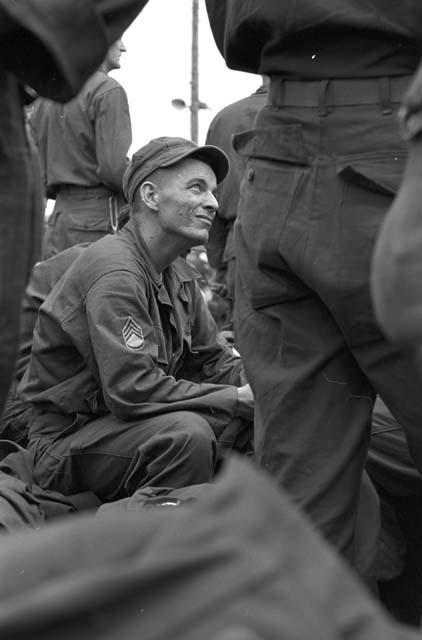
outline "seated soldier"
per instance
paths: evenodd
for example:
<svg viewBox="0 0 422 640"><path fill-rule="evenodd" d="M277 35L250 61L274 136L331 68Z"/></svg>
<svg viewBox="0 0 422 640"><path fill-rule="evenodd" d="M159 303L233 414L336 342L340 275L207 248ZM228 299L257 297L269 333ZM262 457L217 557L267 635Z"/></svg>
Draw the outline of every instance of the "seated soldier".
<svg viewBox="0 0 422 640"><path fill-rule="evenodd" d="M228 344L220 340L196 280L196 273L181 256L194 245L205 244L218 205L213 192L228 172L228 159L218 147L196 145L182 138L157 138L135 153L124 179L124 191L130 206L130 220L123 231L92 244L78 257L41 306L35 329L31 359L20 386L24 399L34 405L29 432L29 449L35 458L34 479L40 486L68 494L90 490L105 502L124 497L143 486L181 487L212 480L218 452L217 441L244 441L250 434L254 400L241 363Z"/></svg>

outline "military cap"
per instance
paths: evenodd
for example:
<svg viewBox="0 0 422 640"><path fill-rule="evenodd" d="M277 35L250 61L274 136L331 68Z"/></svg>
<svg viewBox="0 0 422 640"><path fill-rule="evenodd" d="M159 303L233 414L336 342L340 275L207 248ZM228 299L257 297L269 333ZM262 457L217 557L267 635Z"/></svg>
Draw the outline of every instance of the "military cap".
<svg viewBox="0 0 422 640"><path fill-rule="evenodd" d="M227 175L229 168L229 161L227 155L218 147L211 145L199 146L190 140L179 137L159 137L152 140L133 154L131 161L123 177L123 190L128 203L132 204L136 189L151 173L160 168L170 167L187 158L192 157L202 161L210 166L216 175L217 183L221 182Z"/></svg>

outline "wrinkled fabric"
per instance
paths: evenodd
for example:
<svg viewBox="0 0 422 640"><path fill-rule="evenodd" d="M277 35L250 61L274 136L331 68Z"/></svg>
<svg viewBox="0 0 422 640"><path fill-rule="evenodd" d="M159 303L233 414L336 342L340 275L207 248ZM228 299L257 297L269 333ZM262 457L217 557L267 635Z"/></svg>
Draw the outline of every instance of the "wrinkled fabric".
<svg viewBox="0 0 422 640"><path fill-rule="evenodd" d="M119 212L118 198L105 187L91 188L76 188L70 187L59 191L56 197L54 208L48 219L43 240L42 257L44 261L63 252L75 245L95 242L108 234L115 233Z"/></svg>
<svg viewBox="0 0 422 640"><path fill-rule="evenodd" d="M175 489L170 487L148 487L137 490L130 497L101 505L97 511L97 516L103 516L113 514L144 511L142 510L157 507L165 508L178 506L194 500L202 499L210 493L213 489L213 483L204 483L200 484L188 486L179 489Z"/></svg>
<svg viewBox="0 0 422 640"><path fill-rule="evenodd" d="M372 419L371 437L366 466L368 473L377 484L394 496L422 496L422 477L411 458L405 434L401 426L393 416L381 398L377 397L374 407Z"/></svg>
<svg viewBox="0 0 422 640"><path fill-rule="evenodd" d="M378 236L373 256L371 278L373 301L378 322L389 339L403 350L414 352L421 373L421 350L422 338L421 331L422 309L420 291L421 273L421 205L422 141L420 134L407 144L409 153L400 188L391 206ZM413 95L419 96L421 91L413 88Z"/></svg>
<svg viewBox="0 0 422 640"><path fill-rule="evenodd" d="M217 481L212 491L202 499L175 507L146 509L141 513L116 514L100 517L79 517L47 527L35 536L19 535L0 541L0 635L12 639L28 638L48 640L59 636L63 640L92 638L128 640L141 635L144 640L233 638L234 630L243 629L247 637L269 640L296 640L309 637L336 640L346 637L355 640L414 640L419 635L392 622L282 492L278 491L269 480L243 461L232 460Z"/></svg>
<svg viewBox="0 0 422 640"><path fill-rule="evenodd" d="M58 490L66 495L83 491L94 491L103 501L126 497L141 486L160 485L177 487L211 481L217 457L217 438L222 451L238 446L242 451L251 439L252 423L233 419L237 406L237 389L245 380L242 363L229 344L220 338L196 280L197 273L180 257L159 276L138 230L130 221L123 231L92 244L75 260L40 308L34 335L31 358L18 390L24 400L36 406L29 428L29 447L34 456L36 482L45 489Z"/></svg>
<svg viewBox="0 0 422 640"><path fill-rule="evenodd" d="M217 271L219 281L226 285L228 297L234 299L234 267L230 263L234 258L233 225L237 215L240 186L246 161L234 151L231 142L232 135L238 132L250 129L257 112L266 104L268 93L265 86L261 86L258 90L249 96L227 106L218 113L211 123L207 133L206 143L218 146L226 152L230 160L230 170L228 175L222 183L218 185L216 195L219 207L210 230L209 237L206 247L209 262Z"/></svg>
<svg viewBox="0 0 422 640"><path fill-rule="evenodd" d="M237 341L255 397L255 443L258 462L275 477L327 538L354 563L354 524L360 480L367 453L375 389L405 429L415 463L422 467L422 454L420 378L412 360L396 351L380 332L373 313L369 287L370 260L375 238L399 183L406 153L396 127L397 99L385 110L381 84L375 84L374 104L361 104L352 94L350 104L336 105L336 99L348 102L347 86L350 81L331 81L326 101L310 106L289 106L296 92L309 103L320 83L271 82L269 105L259 112L253 130L234 137L235 148L248 159L242 187L235 237L238 274L237 286ZM355 95L368 91L367 81L352 81ZM391 82L391 89L407 82L405 78Z"/></svg>
<svg viewBox="0 0 422 640"><path fill-rule="evenodd" d="M134 224L130 222L117 236L108 236L90 246L72 265L40 309L29 366L21 383L22 397L45 410L67 415L82 414L92 419L110 412L118 418L124 420L147 418L175 411L195 411L206 417L218 434L234 416L237 400L237 387L245 382L241 359L234 354L232 348L218 337L217 329L196 281L197 274L181 257L173 262L161 276L156 272L145 245Z"/></svg>
<svg viewBox="0 0 422 640"><path fill-rule="evenodd" d="M0 531L7 532L23 527L38 528L45 520L40 501L32 494L32 480L33 462L32 457L27 451L8 441L0 440Z"/></svg>
<svg viewBox="0 0 422 640"><path fill-rule="evenodd" d="M46 196L56 200L54 209L49 219L43 250L43 258L48 258L78 243L95 241L117 228L118 211L123 202L122 181L128 162L127 154L132 140L131 125L128 101L123 87L113 78L100 69L90 77L76 97L64 105L46 99L37 101L32 112L30 121L34 137L37 143L42 165Z"/></svg>
<svg viewBox="0 0 422 640"><path fill-rule="evenodd" d="M128 100L125 91L118 81L101 70L97 70L88 80L75 98L64 105L45 99L36 101L31 114L30 123L42 162L45 190L48 197L54 198L61 186L97 187L104 186L112 192L122 193L122 179L127 166L127 155L132 139Z"/></svg>
<svg viewBox="0 0 422 640"><path fill-rule="evenodd" d="M17 390L17 386L28 364L32 346L33 332L40 306L50 291L76 257L86 248L87 244L81 244L64 251L50 260L36 263L32 270L31 275L22 300L20 321L19 348L15 369L15 374L10 387L3 412L0 418L0 438L11 440L25 447L28 441L28 433L29 425L32 414L32 405L23 401Z"/></svg>
<svg viewBox="0 0 422 640"><path fill-rule="evenodd" d="M33 332L38 315L39 308L55 285L73 262L86 248L89 243L83 243L74 246L62 252L58 255L48 260L37 262L32 269L29 281L22 299L22 306L19 355L16 365L16 380L20 381L29 362L32 346L33 336Z"/></svg>
<svg viewBox="0 0 422 640"><path fill-rule="evenodd" d="M0 531L7 533L23 528L37 529L50 519L64 516L75 512L79 509L95 508L101 504L99 500L95 500L94 496L88 495L80 497L76 496L68 498L55 491L45 491L34 482L33 473L34 463L33 458L27 450L10 441L0 439Z"/></svg>
<svg viewBox="0 0 422 640"><path fill-rule="evenodd" d="M39 166L33 147L27 137L24 124L23 103L23 93L15 77L0 67L0 182L1 204L0 231L0 414L3 408L13 374L19 338L19 320L21 299L32 265L39 257L42 222L42 211L41 178Z"/></svg>
<svg viewBox="0 0 422 640"><path fill-rule="evenodd" d="M217 457L216 438L207 420L196 413L184 411L175 411L143 419L122 420L111 414L86 422L79 416L73 422L71 416L43 413L33 419L31 425L32 433L28 447L34 459L34 481L44 489L58 491L66 496L91 490L102 501L110 501L125 498L141 487L156 486L171 486L176 488L211 481ZM60 437L51 436L60 428Z"/></svg>
<svg viewBox="0 0 422 640"><path fill-rule="evenodd" d="M248 2L241 0L206 0L207 10L215 40L229 67L238 70L270 75L274 74L304 79L325 78L376 77L382 75L399 75L411 73L415 68L421 55L422 23L422 7L418 0L408 0L398 3L393 0L373 0L369 3L353 0L298 0L263 0Z"/></svg>
<svg viewBox="0 0 422 640"><path fill-rule="evenodd" d="M17 383L16 379L12 379L11 387L7 396L5 406L3 412L0 417L0 438L12 441L25 448L28 443L28 432L33 410L32 405L23 401L17 391Z"/></svg>

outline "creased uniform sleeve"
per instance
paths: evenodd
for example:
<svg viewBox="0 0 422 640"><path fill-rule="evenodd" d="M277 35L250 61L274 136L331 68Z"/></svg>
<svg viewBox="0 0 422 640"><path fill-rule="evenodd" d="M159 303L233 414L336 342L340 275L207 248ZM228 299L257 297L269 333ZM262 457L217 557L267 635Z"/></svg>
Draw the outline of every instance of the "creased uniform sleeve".
<svg viewBox="0 0 422 640"><path fill-rule="evenodd" d="M140 279L130 272L118 270L100 278L89 291L86 301L86 311L89 331L106 405L112 413L124 419L155 415L180 410L196 411L213 416L213 420L225 424L233 417L237 401L237 392L234 386L190 382L183 379L177 380L164 372L158 363L158 344L156 334L160 329L153 326L148 311L146 291Z"/></svg>
<svg viewBox="0 0 422 640"><path fill-rule="evenodd" d="M225 339L219 337L216 324L206 304L197 282L192 282L194 309L194 319L191 334L191 352L188 356L183 370L190 379L201 381L205 380L221 384L229 384L242 387L247 382L242 363L241 358L234 353L232 348Z"/></svg>
<svg viewBox="0 0 422 640"><path fill-rule="evenodd" d="M128 163L127 154L132 141L131 125L128 101L123 87L117 86L98 96L94 108L96 155L98 162L98 175L102 182L113 190L121 193L123 176Z"/></svg>

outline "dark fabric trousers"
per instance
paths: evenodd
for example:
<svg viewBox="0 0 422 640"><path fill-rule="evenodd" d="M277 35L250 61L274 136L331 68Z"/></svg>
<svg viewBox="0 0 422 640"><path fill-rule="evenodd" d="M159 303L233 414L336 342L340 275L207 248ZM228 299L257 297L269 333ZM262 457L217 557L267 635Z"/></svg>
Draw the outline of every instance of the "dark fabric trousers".
<svg viewBox="0 0 422 640"><path fill-rule="evenodd" d="M273 81L270 87L270 104L259 113L253 131L239 135L234 142L240 152L248 157L235 233L237 260L237 340L255 396L255 443L258 462L286 489L328 539L353 563L356 552L353 533L362 470L366 459L375 389L405 430L414 460L422 470L422 404L421 381L412 362L394 349L381 334L375 322L368 283L371 255L375 238L400 180L406 153L397 133L396 115L400 97L387 93L401 81L375 80L354 82L347 93L347 82L329 82L300 83L299 96L295 96L295 85ZM300 105L300 97L307 106L289 106L293 101ZM365 100L366 93L375 99Z"/></svg>
<svg viewBox="0 0 422 640"><path fill-rule="evenodd" d="M178 488L191 485L208 482L212 479L216 458L216 440L213 432L207 421L199 415L187 411L170 413L149 418L127 421L120 420L110 414L85 424L78 416L73 422L70 417L54 414L42 414L34 419L34 427L43 429L44 435L37 434L30 438L29 449L34 457L34 481L44 489L55 490L67 495L88 491L95 493L103 502L127 497L140 488L149 486ZM47 431L62 427L60 434L48 435Z"/></svg>
<svg viewBox="0 0 422 640"><path fill-rule="evenodd" d="M29 145L25 132L22 94L15 78L0 68L0 248L0 414L3 408L14 369L19 337L19 322L21 299L32 265L38 257L41 229L42 204L41 181L38 162Z"/></svg>
<svg viewBox="0 0 422 640"><path fill-rule="evenodd" d="M118 203L115 195L105 187L81 188L75 186L61 189L57 194L54 209L48 220L47 227L43 243L43 259L47 259L70 247L83 242L93 242L100 239L108 233L113 232L113 225L117 229L118 213Z"/></svg>

